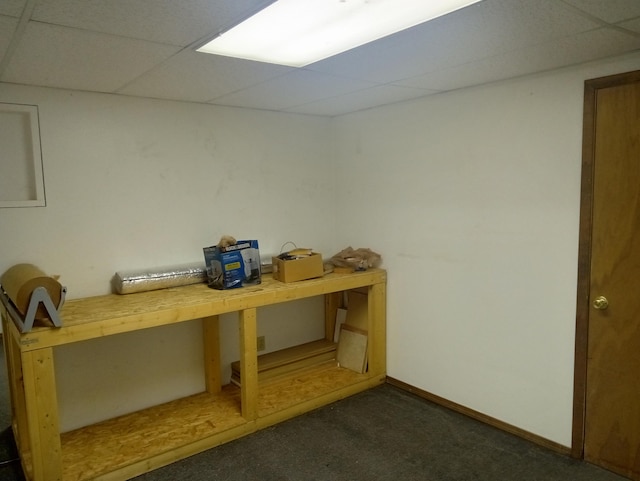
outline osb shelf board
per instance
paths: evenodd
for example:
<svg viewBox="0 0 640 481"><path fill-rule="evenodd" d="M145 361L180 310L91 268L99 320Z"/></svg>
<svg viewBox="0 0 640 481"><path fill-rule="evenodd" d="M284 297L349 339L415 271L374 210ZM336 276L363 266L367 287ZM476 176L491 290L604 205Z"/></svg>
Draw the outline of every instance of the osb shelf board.
<svg viewBox="0 0 640 481"><path fill-rule="evenodd" d="M369 379L368 375L338 367L335 361L329 361L313 368L304 370L293 374L282 380L269 382L259 385L258 410L260 418L280 411L284 411L294 406L310 400L315 399L328 393L339 391L344 388Z"/></svg>
<svg viewBox="0 0 640 481"><path fill-rule="evenodd" d="M72 431L61 434L62 448L63 480L68 481L79 481L91 479L103 474L110 472L223 432L246 423L240 412L240 392L238 388L228 385L223 387L222 392L218 394L201 393Z"/></svg>
<svg viewBox="0 0 640 481"><path fill-rule="evenodd" d="M205 283L124 295L114 294L66 301L61 311L62 328L35 327L30 333L16 334L21 350L26 351L64 344L131 331L207 317L220 314L265 306L320 295L379 284L386 282L386 271L378 268L346 274L330 273L321 278L289 283L277 282L269 275L264 275L260 285L227 290L210 289Z"/></svg>

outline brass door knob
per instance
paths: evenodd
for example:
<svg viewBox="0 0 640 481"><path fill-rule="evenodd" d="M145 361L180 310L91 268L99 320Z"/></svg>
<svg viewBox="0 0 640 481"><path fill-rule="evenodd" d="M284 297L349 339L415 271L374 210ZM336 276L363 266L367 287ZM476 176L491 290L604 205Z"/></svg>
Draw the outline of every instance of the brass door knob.
<svg viewBox="0 0 640 481"><path fill-rule="evenodd" d="M600 310L604 310L608 308L609 304L609 303L606 297L602 296L598 296L593 302L593 307L596 309Z"/></svg>

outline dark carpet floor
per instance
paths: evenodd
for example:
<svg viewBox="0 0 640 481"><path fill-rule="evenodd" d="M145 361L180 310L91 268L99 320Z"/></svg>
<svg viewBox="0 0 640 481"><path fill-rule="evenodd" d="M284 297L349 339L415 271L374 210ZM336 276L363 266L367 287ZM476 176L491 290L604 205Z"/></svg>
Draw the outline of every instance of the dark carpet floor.
<svg viewBox="0 0 640 481"><path fill-rule="evenodd" d="M623 478L589 464L571 459L426 401L389 385L384 385L304 415L135 478L139 481L411 481L619 481ZM0 481L24 481L16 453L10 423L10 412L6 382L6 372L2 365L0 383Z"/></svg>
<svg viewBox="0 0 640 481"><path fill-rule="evenodd" d="M203 480L254 481L354 481L358 480L405 481L411 480L432 481L508 480L529 481L619 481L623 478L589 464L574 460L423 400L389 385L384 385L233 442L139 477L136 481Z"/></svg>

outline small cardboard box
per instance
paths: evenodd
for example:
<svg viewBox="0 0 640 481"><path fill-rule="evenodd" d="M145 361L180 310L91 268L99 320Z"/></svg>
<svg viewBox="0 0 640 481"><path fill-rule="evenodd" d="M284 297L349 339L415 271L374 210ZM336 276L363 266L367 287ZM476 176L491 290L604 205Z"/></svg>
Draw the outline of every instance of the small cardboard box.
<svg viewBox="0 0 640 481"><path fill-rule="evenodd" d="M209 287L217 289L228 289L241 287L245 285L261 284L261 276L258 240L240 240L237 244L225 247L212 246L203 248Z"/></svg>
<svg viewBox="0 0 640 481"><path fill-rule="evenodd" d="M324 270L322 258L321 254L313 252L310 256L287 260L284 260L277 257L272 257L273 273L273 278L282 282L292 282L324 276Z"/></svg>

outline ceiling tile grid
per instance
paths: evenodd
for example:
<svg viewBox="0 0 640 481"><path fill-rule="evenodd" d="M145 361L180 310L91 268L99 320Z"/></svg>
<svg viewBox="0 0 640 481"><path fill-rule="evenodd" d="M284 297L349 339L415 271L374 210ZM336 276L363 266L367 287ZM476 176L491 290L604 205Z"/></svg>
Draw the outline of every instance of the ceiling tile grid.
<svg viewBox="0 0 640 481"><path fill-rule="evenodd" d="M299 105L284 110L293 113L308 114L330 116L337 116L356 111L359 111L379 106L415 99L438 93L436 90L427 90L420 88L413 88L391 85L381 85L333 97L323 99L319 101Z"/></svg>
<svg viewBox="0 0 640 481"><path fill-rule="evenodd" d="M640 34L640 18L636 19L619 23L618 26L627 30Z"/></svg>
<svg viewBox="0 0 640 481"><path fill-rule="evenodd" d="M186 49L177 54L147 73L117 91L122 94L199 102L208 102L214 99L260 83L282 75L292 70L293 68L257 62L253 62L201 53Z"/></svg>
<svg viewBox="0 0 640 481"><path fill-rule="evenodd" d="M24 9L27 0L3 0L0 4L0 15L3 15L15 17L20 17Z"/></svg>
<svg viewBox="0 0 640 481"><path fill-rule="evenodd" d="M265 2L261 0L191 0L185 1L161 0L38 0L31 19L36 21L132 38L173 45L186 46L198 40L233 24L257 10L259 5Z"/></svg>
<svg viewBox="0 0 640 481"><path fill-rule="evenodd" d="M519 76L640 50L640 0L485 0L442 17L300 69L197 53L194 47L265 6L270 0L29 0L0 0L0 82L83 90L317 115L338 115L446 91ZM26 28L16 28L23 15Z"/></svg>
<svg viewBox="0 0 640 481"><path fill-rule="evenodd" d="M263 82L251 88L238 91L232 94L213 99L212 103L231 106L254 107L270 110L284 110L302 104L368 88L376 85L371 82L317 73L302 69L298 69L280 77Z"/></svg>
<svg viewBox="0 0 640 481"><path fill-rule="evenodd" d="M116 37L100 33L33 22L29 22L25 32L12 58L2 76L2 81L25 84L104 92L112 92L132 77L137 76L176 53L180 48L121 37Z"/></svg>
<svg viewBox="0 0 640 481"><path fill-rule="evenodd" d="M640 1L636 0L562 0L563 2L573 6L608 23L612 24L638 17L640 17Z"/></svg>
<svg viewBox="0 0 640 481"><path fill-rule="evenodd" d="M412 78L399 83L399 84L415 87L449 90L467 87L559 68L574 63L582 63L616 54L621 51L630 51L640 48L639 39L612 29L601 28L562 39L508 52L444 70L432 72L423 76Z"/></svg>

